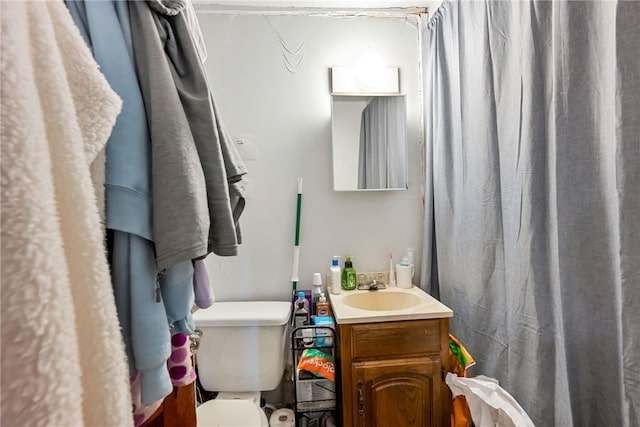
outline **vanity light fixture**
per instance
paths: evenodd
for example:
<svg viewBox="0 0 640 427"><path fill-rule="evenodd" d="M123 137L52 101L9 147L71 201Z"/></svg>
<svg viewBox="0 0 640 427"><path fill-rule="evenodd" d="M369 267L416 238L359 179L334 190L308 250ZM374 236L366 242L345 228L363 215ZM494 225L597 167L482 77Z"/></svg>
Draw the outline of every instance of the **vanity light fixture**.
<svg viewBox="0 0 640 427"><path fill-rule="evenodd" d="M398 67L387 67L381 55L374 52L369 52L360 57L355 67L332 67L331 71L332 89L332 95L364 95L399 94L399 71Z"/></svg>
<svg viewBox="0 0 640 427"><path fill-rule="evenodd" d="M384 59L380 54L374 52L370 52L361 56L356 63L355 78L355 82L357 87L364 91L370 92L380 85L384 78L385 69L387 68Z"/></svg>

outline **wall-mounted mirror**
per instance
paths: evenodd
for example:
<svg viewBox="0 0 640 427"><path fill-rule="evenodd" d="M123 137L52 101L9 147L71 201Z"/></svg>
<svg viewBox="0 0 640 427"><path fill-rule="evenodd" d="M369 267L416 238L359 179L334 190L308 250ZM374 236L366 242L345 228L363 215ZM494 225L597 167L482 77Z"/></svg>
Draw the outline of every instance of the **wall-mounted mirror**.
<svg viewBox="0 0 640 427"><path fill-rule="evenodd" d="M341 96L333 95L332 100L332 141L334 184L334 191L354 191L407 190L407 180L406 102L404 95L380 96Z"/></svg>

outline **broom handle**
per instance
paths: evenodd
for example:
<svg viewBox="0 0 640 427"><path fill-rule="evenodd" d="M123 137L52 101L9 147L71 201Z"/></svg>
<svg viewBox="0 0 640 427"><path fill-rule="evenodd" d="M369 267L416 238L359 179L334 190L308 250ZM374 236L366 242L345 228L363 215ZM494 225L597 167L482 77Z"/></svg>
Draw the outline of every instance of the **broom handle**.
<svg viewBox="0 0 640 427"><path fill-rule="evenodd" d="M292 278L292 295L295 299L295 297L297 286L299 270L299 256L300 250L299 246L300 228L301 209L302 189L302 178L298 178L297 197L296 227L295 234L294 250L293 255Z"/></svg>

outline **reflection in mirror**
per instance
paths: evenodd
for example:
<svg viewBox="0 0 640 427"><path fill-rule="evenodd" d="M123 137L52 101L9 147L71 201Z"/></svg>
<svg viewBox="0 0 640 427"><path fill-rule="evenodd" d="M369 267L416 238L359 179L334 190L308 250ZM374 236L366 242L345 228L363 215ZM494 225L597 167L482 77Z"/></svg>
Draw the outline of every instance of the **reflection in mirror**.
<svg viewBox="0 0 640 427"><path fill-rule="evenodd" d="M406 110L405 96L332 96L332 136L334 179L334 191L379 190L407 190Z"/></svg>

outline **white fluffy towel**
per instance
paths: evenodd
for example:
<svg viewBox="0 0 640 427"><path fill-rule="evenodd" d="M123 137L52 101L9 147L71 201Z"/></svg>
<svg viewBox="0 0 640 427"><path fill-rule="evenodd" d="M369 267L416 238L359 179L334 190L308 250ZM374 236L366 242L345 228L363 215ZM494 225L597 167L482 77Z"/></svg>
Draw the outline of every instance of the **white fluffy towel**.
<svg viewBox="0 0 640 427"><path fill-rule="evenodd" d="M128 372L104 247L97 201L89 168L104 147L122 104L105 80L63 3L59 1L1 1L1 300L1 426L75 426L132 426Z"/></svg>

